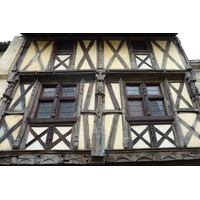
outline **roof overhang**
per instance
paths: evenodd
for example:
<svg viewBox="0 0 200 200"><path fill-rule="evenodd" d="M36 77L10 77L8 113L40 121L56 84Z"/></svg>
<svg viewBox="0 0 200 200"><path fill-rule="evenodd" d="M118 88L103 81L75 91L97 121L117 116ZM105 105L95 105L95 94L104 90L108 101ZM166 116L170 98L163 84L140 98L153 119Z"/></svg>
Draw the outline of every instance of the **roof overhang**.
<svg viewBox="0 0 200 200"><path fill-rule="evenodd" d="M88 36L105 37L139 37L174 37L178 34L176 33L20 33L24 36L29 37L61 37L66 36L70 37L83 36Z"/></svg>

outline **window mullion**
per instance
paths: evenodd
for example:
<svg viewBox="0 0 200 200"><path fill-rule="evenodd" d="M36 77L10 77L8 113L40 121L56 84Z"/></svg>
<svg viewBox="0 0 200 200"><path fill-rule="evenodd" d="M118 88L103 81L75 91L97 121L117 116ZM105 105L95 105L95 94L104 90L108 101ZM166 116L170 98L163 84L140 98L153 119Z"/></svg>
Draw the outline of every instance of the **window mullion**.
<svg viewBox="0 0 200 200"><path fill-rule="evenodd" d="M57 85L56 89L56 93L53 104L52 114L52 118L55 118L57 113L59 101L60 94L61 88L61 84L60 84L58 85Z"/></svg>
<svg viewBox="0 0 200 200"><path fill-rule="evenodd" d="M52 142L53 136L54 131L55 127L54 125L50 125L48 128L48 130L46 138L45 146L45 150L47 150L51 149Z"/></svg>
<svg viewBox="0 0 200 200"><path fill-rule="evenodd" d="M141 85L142 89L142 93L144 101L145 111L147 116L151 116L151 114L149 102L147 94L146 86L145 83L142 83Z"/></svg>
<svg viewBox="0 0 200 200"><path fill-rule="evenodd" d="M150 135L151 143L152 147L158 147L158 142L157 141L155 129L154 124L149 124L148 127L149 127Z"/></svg>

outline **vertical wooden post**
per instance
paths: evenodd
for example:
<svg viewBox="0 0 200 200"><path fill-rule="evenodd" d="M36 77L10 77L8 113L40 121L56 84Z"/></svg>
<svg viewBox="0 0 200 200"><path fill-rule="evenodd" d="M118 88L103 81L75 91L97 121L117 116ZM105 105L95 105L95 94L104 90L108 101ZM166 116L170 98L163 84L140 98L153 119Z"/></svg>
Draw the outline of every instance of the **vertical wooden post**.
<svg viewBox="0 0 200 200"><path fill-rule="evenodd" d="M45 150L50 150L51 148L51 147L53 136L54 131L55 127L54 125L50 125L48 128L48 129L45 145Z"/></svg>
<svg viewBox="0 0 200 200"><path fill-rule="evenodd" d="M32 113L32 109L34 106L35 100L40 92L41 85L37 79L34 84L32 93L28 104L27 108L25 108L25 112L23 118L22 124L20 128L19 133L15 141L13 146L15 150L20 148L20 144L22 140L23 137L28 134L29 129L27 127L27 119L30 118L30 117ZM22 149L25 148L26 139L25 142L23 139L23 146L21 143L21 147ZM26 131L27 129L27 133Z"/></svg>
<svg viewBox="0 0 200 200"><path fill-rule="evenodd" d="M126 120L126 104L124 91L123 86L123 82L121 78L119 82L120 86L120 93L121 97L122 111L122 115L123 131L123 144L125 149L132 149L133 144L132 146L131 134L130 127L127 121Z"/></svg>
<svg viewBox="0 0 200 200"><path fill-rule="evenodd" d="M61 84L58 84L56 90L56 94L54 99L53 106L52 117L55 118L56 116L58 102L60 90L61 88Z"/></svg>
<svg viewBox="0 0 200 200"><path fill-rule="evenodd" d="M84 87L85 81L83 78L80 83L79 89L78 100L77 106L77 110L75 114L75 117L77 117L77 121L74 125L72 129L72 136L70 148L72 150L77 150L78 148L79 136L80 126L81 110L81 109L83 98Z"/></svg>
<svg viewBox="0 0 200 200"><path fill-rule="evenodd" d="M96 79L97 77L96 86L96 94L95 92L96 98L96 104L95 108L96 110L96 114L94 122L94 126L92 140L92 150L91 155L94 156L104 156L105 150L105 141L103 117L104 95L105 97L105 86L104 82L105 74L105 70L101 69L99 69L98 71L97 69Z"/></svg>
<svg viewBox="0 0 200 200"><path fill-rule="evenodd" d="M154 124L149 124L148 127L149 127L150 137L152 147L158 147L157 139L156 136Z"/></svg>
<svg viewBox="0 0 200 200"><path fill-rule="evenodd" d="M142 93L144 96L144 100L146 111L147 116L150 116L151 115L149 102L147 94L146 86L143 82L142 84Z"/></svg>

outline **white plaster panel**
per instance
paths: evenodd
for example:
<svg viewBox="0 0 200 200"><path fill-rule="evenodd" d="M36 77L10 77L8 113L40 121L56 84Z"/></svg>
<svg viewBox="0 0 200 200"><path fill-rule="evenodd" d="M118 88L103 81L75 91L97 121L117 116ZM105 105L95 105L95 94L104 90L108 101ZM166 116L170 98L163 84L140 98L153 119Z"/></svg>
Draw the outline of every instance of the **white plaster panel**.
<svg viewBox="0 0 200 200"><path fill-rule="evenodd" d="M65 150L70 148L62 141L60 141L56 146L51 149L54 150ZM69 131L72 127L56 127L60 133L64 135L65 133ZM54 132L53 138L53 142L54 142L58 139L59 139L58 135L55 133ZM71 140L71 134L70 134L66 137L65 138L70 142Z"/></svg>
<svg viewBox="0 0 200 200"><path fill-rule="evenodd" d="M143 130L145 130L147 126L148 125L140 125L136 126L130 126L139 134L141 134ZM140 139L133 147L134 148L148 148L150 147L146 144ZM150 143L149 132L148 130L143 136L143 137L146 141ZM133 133L131 131L132 140L134 140L137 136Z"/></svg>

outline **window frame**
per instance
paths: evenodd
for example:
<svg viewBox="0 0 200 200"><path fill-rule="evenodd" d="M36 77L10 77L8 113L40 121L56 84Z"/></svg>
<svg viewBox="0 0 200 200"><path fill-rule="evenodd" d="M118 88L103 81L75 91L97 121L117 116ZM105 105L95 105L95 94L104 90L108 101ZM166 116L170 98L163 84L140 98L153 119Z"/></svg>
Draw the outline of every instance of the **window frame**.
<svg viewBox="0 0 200 200"><path fill-rule="evenodd" d="M73 109L73 114L75 111L75 101L77 97L77 85L66 85L58 84L54 86L56 87L48 86L43 86L40 96L38 100L39 101L38 103L37 110L35 118L40 119L44 119L38 117L39 111L39 107L40 103L45 102L53 102L53 108L51 110L50 116L49 118L63 118L61 117L60 116L60 112L61 102L74 102ZM55 93L59 93L57 94L59 95L55 94L55 96L45 97L42 96L43 93L45 88L55 88ZM72 96L66 97L62 96L63 90L65 88L71 88L71 87L75 88L74 96ZM53 115L53 110L55 107L55 117ZM65 117L68 118L72 118L70 117Z"/></svg>
<svg viewBox="0 0 200 200"><path fill-rule="evenodd" d="M55 85L46 84L42 85L42 90L41 88L40 94L37 100L36 110L35 115L33 118L28 120L29 125L32 126L40 127L41 126L47 126L53 124L62 126L62 125L66 126L70 126L74 125L77 120L76 113L77 109L78 93L79 88L77 83L74 83L70 84L53 84ZM51 111L51 114L49 118L38 118L38 115L40 102L49 102L49 101L53 102L53 107ZM59 117L60 111L60 103L63 102L70 102L73 101L74 103L73 112L73 116L67 117ZM57 97L55 96L54 98L50 97L42 97L42 95L45 87L46 88L53 88L53 86L56 90L59 85L60 85L60 91ZM68 98L66 97L61 97L62 89L67 87L74 87L75 89L75 95ZM55 108L55 115L54 117L52 116L53 112L53 108Z"/></svg>
<svg viewBox="0 0 200 200"><path fill-rule="evenodd" d="M130 50L129 51L130 58L132 62L131 63L132 63L132 67L133 69L137 69L137 70L153 70L153 69L159 69L159 67L155 58L155 56L151 45L150 42L148 39L128 40L128 43L129 43L129 48ZM134 49L133 45L134 43L143 43L144 44L145 49ZM145 59L142 59L141 62L139 64L137 64L137 59L139 59L140 60L141 58L138 58L137 56L142 56L142 55L145 55L146 57ZM147 58L147 60L150 59L151 65L150 67L148 63L146 63L146 58ZM145 65L149 66L148 68L145 67L145 68L140 68L144 63L146 63Z"/></svg>
<svg viewBox="0 0 200 200"><path fill-rule="evenodd" d="M76 41L74 40L57 40L56 42L55 40L54 50L52 52L51 65L51 69L49 70L71 70L74 68L75 57ZM60 67L61 66L57 67L56 66L60 64L59 63L56 65L55 66L55 62L57 58L57 56L61 55L69 55L69 64L68 69L67 68L65 69L56 69ZM67 42L71 43L71 49L67 50L63 50L58 47L60 47L62 43L69 43Z"/></svg>
<svg viewBox="0 0 200 200"><path fill-rule="evenodd" d="M174 121L174 117L172 115L168 115L165 102L165 95L164 95L160 84L153 83L155 84L148 83L135 83L137 84L132 83L128 82L130 83L125 83L125 96L126 100L127 114L126 119L130 125L143 125L152 123L161 124L166 124L171 123ZM129 103L128 101L132 100L131 99L141 100L142 102L143 107L142 108L144 115L142 116L135 116L131 115L131 113ZM153 116L152 111L152 109L150 103L151 100L161 100L163 104L164 112L165 115L161 116ZM144 92L148 93L147 92L146 86L147 88L149 86L157 86L159 89L160 95L147 95L145 98ZM139 95L129 95L128 96L126 87L129 86L139 86L139 87L141 94ZM143 84L144 90L143 92L142 90L142 84ZM149 105L149 111L148 113L147 108Z"/></svg>

